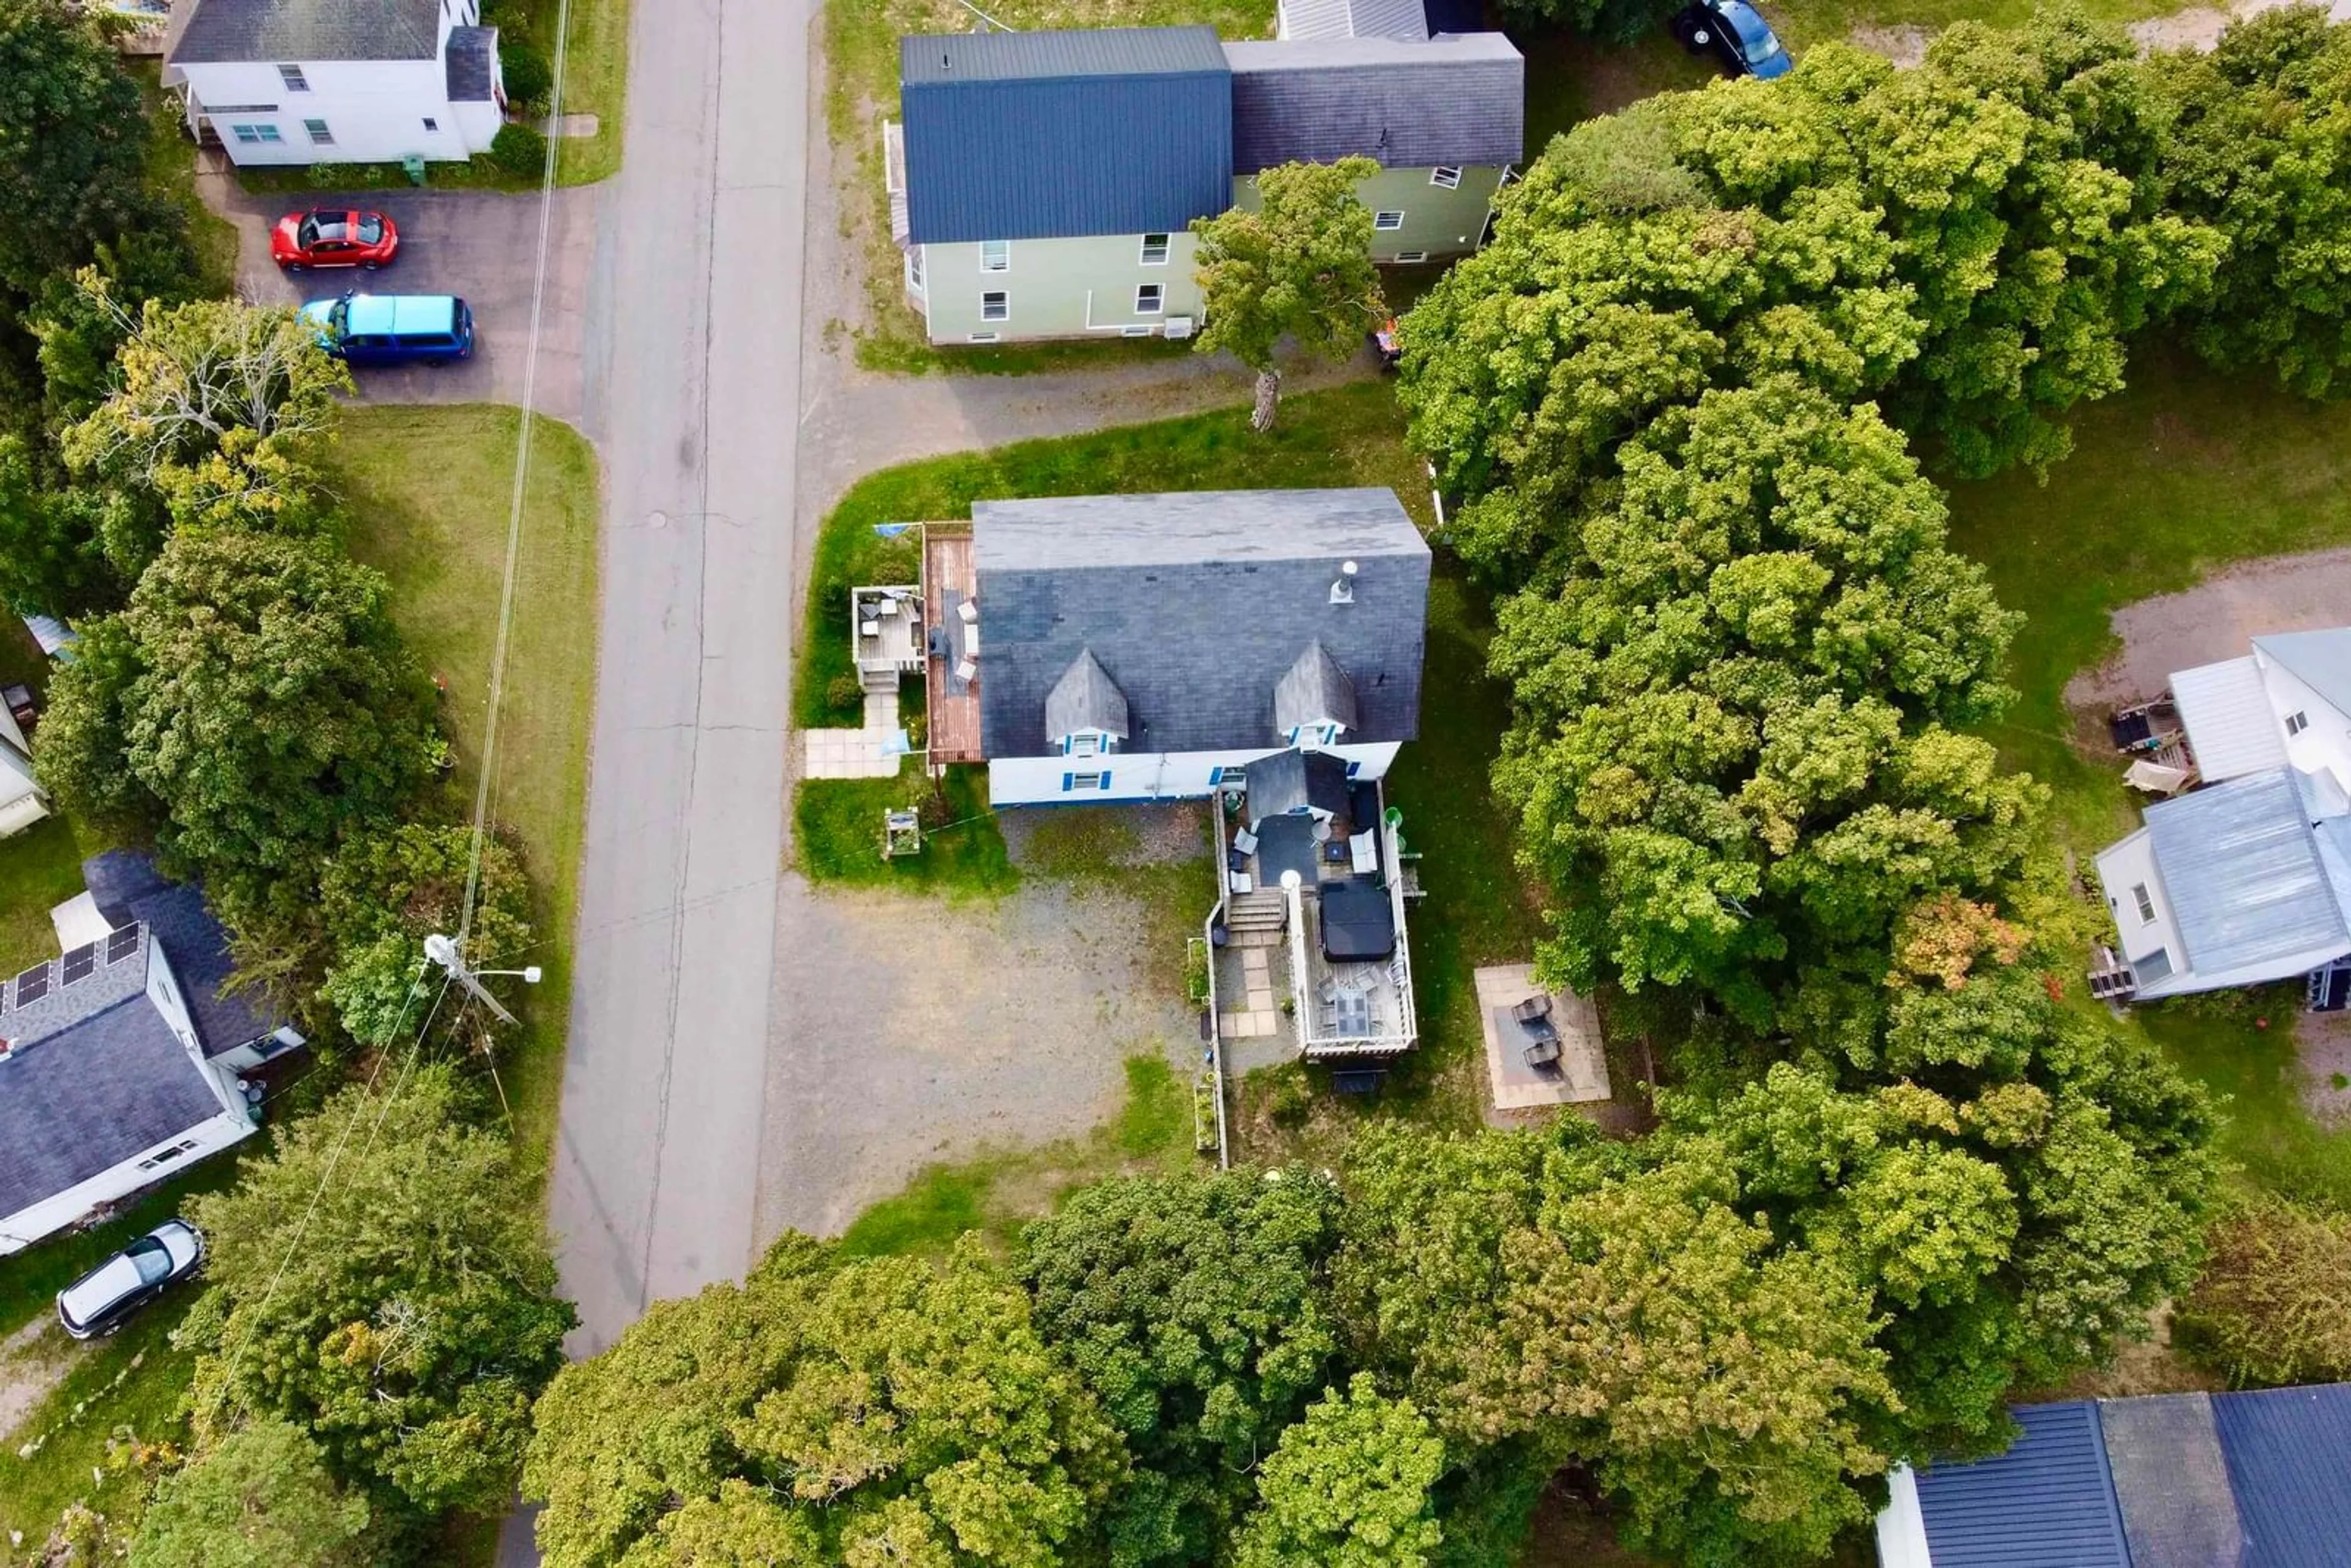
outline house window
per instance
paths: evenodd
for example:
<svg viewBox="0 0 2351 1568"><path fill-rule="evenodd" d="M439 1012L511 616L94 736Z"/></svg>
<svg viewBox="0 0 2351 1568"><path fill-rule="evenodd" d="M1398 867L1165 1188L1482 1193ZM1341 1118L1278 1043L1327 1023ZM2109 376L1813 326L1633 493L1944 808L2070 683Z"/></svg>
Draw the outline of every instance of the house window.
<svg viewBox="0 0 2351 1568"><path fill-rule="evenodd" d="M2152 924L2156 917L2156 911L2149 889L2146 884L2135 884L2131 890L2140 922L2144 924Z"/></svg>
<svg viewBox="0 0 2351 1568"><path fill-rule="evenodd" d="M280 144L283 139L277 126L267 124L234 124L230 129L235 140L242 144Z"/></svg>
<svg viewBox="0 0 2351 1568"><path fill-rule="evenodd" d="M985 291L982 296L982 319L986 321L1003 321L1008 319L1008 295L1004 291Z"/></svg>
<svg viewBox="0 0 2351 1568"><path fill-rule="evenodd" d="M1245 787L1247 770L1245 766L1217 766L1211 768L1209 781L1212 786L1238 790Z"/></svg>
<svg viewBox="0 0 2351 1568"><path fill-rule="evenodd" d="M2285 731L2289 737L2301 733L2310 726L2306 711L2298 711L2285 717L2284 724Z"/></svg>
<svg viewBox="0 0 2351 1568"><path fill-rule="evenodd" d="M1381 211L1374 214L1374 229L1380 232L1394 232L1402 229L1405 214L1400 211Z"/></svg>
<svg viewBox="0 0 2351 1568"><path fill-rule="evenodd" d="M1414 264L1426 262L1427 253L1424 251L1399 252L1394 259L1399 264Z"/></svg>
<svg viewBox="0 0 2351 1568"><path fill-rule="evenodd" d="M1171 236L1167 234L1146 234L1142 236L1139 264L1145 266L1162 266L1167 264L1170 256Z"/></svg>
<svg viewBox="0 0 2351 1568"><path fill-rule="evenodd" d="M1089 733L1077 733L1065 737L1065 754L1079 757L1091 757L1098 755L1102 751L1101 737Z"/></svg>
<svg viewBox="0 0 2351 1568"><path fill-rule="evenodd" d="M914 246L907 253L907 278L910 287L920 291L924 286L924 249L920 246Z"/></svg>
<svg viewBox="0 0 2351 1568"><path fill-rule="evenodd" d="M437 132L438 127L436 119L425 116L423 120L423 127L426 132Z"/></svg>
<svg viewBox="0 0 2351 1568"><path fill-rule="evenodd" d="M1431 185L1447 189L1458 188L1462 172L1459 167L1437 167L1431 171L1430 181Z"/></svg>
<svg viewBox="0 0 2351 1568"><path fill-rule="evenodd" d="M281 64L277 67L285 89L292 92L306 92L310 90L302 66L287 64Z"/></svg>
<svg viewBox="0 0 2351 1568"><path fill-rule="evenodd" d="M334 145L334 138L326 120L315 119L306 119L304 124L310 141L314 145L329 146Z"/></svg>
<svg viewBox="0 0 2351 1568"><path fill-rule="evenodd" d="M1107 791L1111 785L1112 775L1108 772L1076 772L1062 775L1062 791L1069 792Z"/></svg>
<svg viewBox="0 0 2351 1568"><path fill-rule="evenodd" d="M1164 292L1162 285L1154 283L1138 286L1134 310L1140 315L1157 315L1163 310Z"/></svg>
<svg viewBox="0 0 2351 1568"><path fill-rule="evenodd" d="M981 241L980 247L980 271L991 273L1008 272L1009 263L1009 241Z"/></svg>
<svg viewBox="0 0 2351 1568"><path fill-rule="evenodd" d="M1350 759L1346 765L1346 777L1353 779L1359 777L1363 766L1360 760Z"/></svg>

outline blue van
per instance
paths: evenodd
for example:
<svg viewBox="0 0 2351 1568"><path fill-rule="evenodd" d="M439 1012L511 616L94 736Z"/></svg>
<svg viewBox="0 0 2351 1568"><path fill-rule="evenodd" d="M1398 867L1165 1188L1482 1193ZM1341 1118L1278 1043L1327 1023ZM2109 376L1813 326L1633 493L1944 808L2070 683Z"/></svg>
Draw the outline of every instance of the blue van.
<svg viewBox="0 0 2351 1568"><path fill-rule="evenodd" d="M466 360L473 354L475 320L465 300L452 296L380 296L349 292L334 299L312 300L302 307L301 317L319 329L319 342L331 353L355 366Z"/></svg>

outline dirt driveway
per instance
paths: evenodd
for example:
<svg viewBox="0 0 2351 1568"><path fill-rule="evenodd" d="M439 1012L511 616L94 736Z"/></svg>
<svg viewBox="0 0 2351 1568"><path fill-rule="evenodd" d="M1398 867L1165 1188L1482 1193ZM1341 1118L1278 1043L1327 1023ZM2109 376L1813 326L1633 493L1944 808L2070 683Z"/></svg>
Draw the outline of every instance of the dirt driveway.
<svg viewBox="0 0 2351 1568"><path fill-rule="evenodd" d="M2344 625L2351 601L2351 549L2244 561L2210 576L2190 590L2144 599L2113 612L2112 626L2124 645L2104 664L2074 676L2064 693L2068 707L2095 716L2125 697L2150 695L2163 687L2173 671L2245 655L2252 636Z"/></svg>
<svg viewBox="0 0 2351 1568"><path fill-rule="evenodd" d="M490 192L423 190L251 196L226 172L199 173L198 185L208 206L235 224L239 233L238 292L257 303L298 303L353 289L382 293L455 294L468 300L476 320L476 354L464 364L364 370L355 372L363 400L400 402L521 402L540 225L538 197ZM538 411L578 425L585 421L587 318L597 249L597 186L556 191L535 400ZM339 207L383 212L402 236L399 257L381 271L284 273L268 258L267 233L277 217L299 210Z"/></svg>
<svg viewBox="0 0 2351 1568"><path fill-rule="evenodd" d="M930 1163L968 1156L985 1146L1040 1144L1083 1133L1113 1118L1123 1100L1125 1059L1156 1051L1186 1074L1201 1060L1197 1020L1180 997L1181 936L1211 896L1203 825L1192 809L1119 808L1119 874L1071 876L1040 870L1030 837L1043 812L1007 818L1007 841L1025 876L1019 889L995 901L820 888L782 901L756 1239L762 1250L782 1228L832 1235Z"/></svg>

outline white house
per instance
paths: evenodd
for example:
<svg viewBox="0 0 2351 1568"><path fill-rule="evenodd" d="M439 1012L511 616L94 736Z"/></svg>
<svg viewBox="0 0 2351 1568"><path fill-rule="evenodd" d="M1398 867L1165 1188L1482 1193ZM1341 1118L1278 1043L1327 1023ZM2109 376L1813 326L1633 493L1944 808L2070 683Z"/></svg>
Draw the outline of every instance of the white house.
<svg viewBox="0 0 2351 1568"><path fill-rule="evenodd" d="M1291 747L1330 753L1349 779L1378 779L1417 728L1430 551L1391 490L1358 489L1190 493L983 501L973 506L974 595L967 646L974 642L979 744L994 806L1195 797L1238 787L1249 765Z"/></svg>
<svg viewBox="0 0 2351 1568"><path fill-rule="evenodd" d="M230 966L224 936L195 889L166 883L141 856L116 851L85 863L89 892L57 912L69 950L0 984L0 1254L11 1253L187 1165L235 1144L255 1131L256 1117L238 1075L305 1042L251 993L224 994Z"/></svg>
<svg viewBox="0 0 2351 1568"><path fill-rule="evenodd" d="M337 162L391 162L411 157L459 162L488 149L503 120L505 97L495 28L479 26L479 0L183 0L166 47L165 84L184 90L187 128L203 144L218 144L240 165L300 165Z"/></svg>
<svg viewBox="0 0 2351 1568"><path fill-rule="evenodd" d="M11 836L48 815L47 800L36 781L25 736L5 706L0 705L0 838Z"/></svg>
<svg viewBox="0 0 2351 1568"><path fill-rule="evenodd" d="M2100 852L2095 867L2118 935L2120 964L2093 978L2105 994L2146 998L2307 977L2312 1006L2331 1011L2351 1001L2351 627L2255 638L2248 656L2176 673L2170 686L2200 790L2147 808L2143 828Z"/></svg>

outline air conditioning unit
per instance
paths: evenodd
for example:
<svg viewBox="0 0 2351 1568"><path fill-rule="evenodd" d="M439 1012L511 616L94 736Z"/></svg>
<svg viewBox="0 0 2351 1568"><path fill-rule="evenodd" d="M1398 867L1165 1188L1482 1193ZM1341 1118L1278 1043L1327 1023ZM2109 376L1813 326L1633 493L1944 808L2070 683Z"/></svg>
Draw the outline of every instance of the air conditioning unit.
<svg viewBox="0 0 2351 1568"><path fill-rule="evenodd" d="M1172 339L1187 339L1193 335L1195 324L1192 316L1171 316L1166 319L1165 331L1166 337Z"/></svg>

